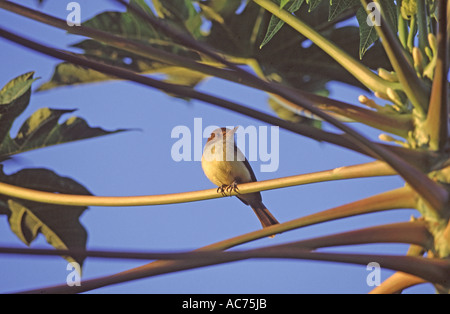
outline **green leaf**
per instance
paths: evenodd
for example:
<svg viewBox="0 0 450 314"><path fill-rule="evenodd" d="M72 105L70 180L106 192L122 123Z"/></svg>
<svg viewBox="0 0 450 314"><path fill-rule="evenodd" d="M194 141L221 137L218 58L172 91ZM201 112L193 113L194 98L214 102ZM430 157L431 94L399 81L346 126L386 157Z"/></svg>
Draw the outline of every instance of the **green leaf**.
<svg viewBox="0 0 450 314"><path fill-rule="evenodd" d="M58 249L65 249L84 250L86 247L87 237L87 233L85 229L78 220L87 207L66 206L46 204L16 199L5 196L0 196L0 207L7 210L8 219L11 229L23 243L29 246L36 238L40 233L44 236L49 244ZM55 192L68 194L91 195L89 191L77 182L69 178L62 177L47 169L25 169L11 175L5 175L0 166L0 181L6 183L27 188L51 192ZM76 262L82 265L84 258L69 257L65 257L68 262Z"/></svg>
<svg viewBox="0 0 450 314"><path fill-rule="evenodd" d="M309 12L311 12L319 6L322 1L323 0L306 0L306 1L309 6Z"/></svg>
<svg viewBox="0 0 450 314"><path fill-rule="evenodd" d="M12 80L5 85L0 92L0 114L7 110L9 110L9 106L23 95L30 90L31 84L37 79L33 79L34 72L28 72Z"/></svg>
<svg viewBox="0 0 450 314"><path fill-rule="evenodd" d="M202 59L198 54L187 49L168 38L148 24L143 22L130 12L104 12L83 23L82 25L104 31L160 49L196 60ZM103 44L94 40L84 40L71 46L83 50L86 57L136 72L143 73L159 73L168 75L167 72L173 72L176 67L143 57L112 46ZM40 86L38 90L41 91L63 86L90 83L116 79L115 78L90 69L69 63L61 63L56 67L51 80ZM197 72L185 70L185 72L190 78L188 86L194 86L206 77ZM184 80L177 76L167 76L167 81L177 84L183 84ZM139 1L140 6L144 5L144 2ZM191 78L195 76L195 81ZM148 8L143 10L151 10Z"/></svg>
<svg viewBox="0 0 450 314"><path fill-rule="evenodd" d="M34 72L29 72L12 80L4 86L0 92L0 147L2 143L8 135L8 133L14 121L26 108L28 106L31 94L31 85L36 79L33 78Z"/></svg>
<svg viewBox="0 0 450 314"><path fill-rule="evenodd" d="M260 48L261 48L266 45L281 28L284 24L284 21L280 20L277 16L272 16L264 39L263 40L260 46ZM291 3L288 5L287 10L292 13L296 12L300 8L304 1L305 0L291 0L287 1L282 1L280 4L280 8L281 8L285 7L287 3Z"/></svg>
<svg viewBox="0 0 450 314"><path fill-rule="evenodd" d="M130 0L130 5L134 5L134 6L138 7L148 14L152 15L153 17L153 12L152 10L147 3L146 0Z"/></svg>
<svg viewBox="0 0 450 314"><path fill-rule="evenodd" d="M184 29L188 31L195 39L201 37L201 33L200 28L202 24L201 16L196 10L191 0L153 0L153 4L159 16L171 21L178 26L184 26Z"/></svg>
<svg viewBox="0 0 450 314"><path fill-rule="evenodd" d="M73 112L75 110L61 110L45 108L41 108L30 116L22 125L16 137L12 140L8 135L9 140L3 143L0 148L0 159L23 152L39 148L85 139L111 134L124 131L125 130L107 131L100 128L93 128L88 125L85 120L77 117L72 117L61 124L58 122L62 115Z"/></svg>
<svg viewBox="0 0 450 314"><path fill-rule="evenodd" d="M357 11L356 15L360 28L360 44L359 53L361 59L372 44L379 38L374 26L370 26L367 22L368 16L365 9L362 7ZM380 0L379 4L380 4L382 12L384 13L386 21L388 22L394 33L397 33L397 11L396 6L393 0Z"/></svg>
<svg viewBox="0 0 450 314"><path fill-rule="evenodd" d="M363 7L357 10L356 16L359 24L360 38L359 55L361 59L372 44L379 38L374 26L370 26L367 22L368 15Z"/></svg>
<svg viewBox="0 0 450 314"><path fill-rule="evenodd" d="M50 81L43 83L36 91L43 91L52 89L58 87L69 85L76 85L91 82L89 83L103 81L114 79L109 76L99 72L83 67L70 63L63 62L57 65L54 71L54 73Z"/></svg>
<svg viewBox="0 0 450 314"><path fill-rule="evenodd" d="M361 4L360 0L330 0L330 5L328 21L332 21L337 17L343 12L350 8L357 6Z"/></svg>

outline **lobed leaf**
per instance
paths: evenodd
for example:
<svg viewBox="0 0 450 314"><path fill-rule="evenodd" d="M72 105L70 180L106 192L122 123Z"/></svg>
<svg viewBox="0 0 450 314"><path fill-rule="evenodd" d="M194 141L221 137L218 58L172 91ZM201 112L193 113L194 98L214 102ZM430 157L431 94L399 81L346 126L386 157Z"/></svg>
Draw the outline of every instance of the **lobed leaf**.
<svg viewBox="0 0 450 314"><path fill-rule="evenodd" d="M78 220L87 207L53 205L23 200L19 200L3 195L0 198L0 214L7 214L11 229L22 242L29 246L35 240L40 233L45 237L48 243L57 249L66 249L85 250L87 239L87 233L85 229ZM59 176L50 170L44 169L25 169L11 175L4 174L0 165L0 181L23 187L45 191L71 194L92 195L87 189L72 179ZM67 255L66 260L82 265L84 258L74 258Z"/></svg>
<svg viewBox="0 0 450 314"><path fill-rule="evenodd" d="M88 39L72 45L73 47L81 49L86 57L112 65L117 66L140 73L162 73L167 75L167 80L174 83L189 86L194 86L204 79L206 76L198 72L172 66L158 61L143 57L125 50L98 42L94 40ZM83 23L84 26L114 34L147 45L196 60L200 59L198 54L184 48L162 34L147 23L144 23L131 12L104 12ZM39 87L39 91L47 90L61 86L82 84L116 79L115 78L90 69L85 68L71 63L64 62L57 66L51 79ZM148 13L153 14L148 6L142 0L137 3ZM174 71L179 72L183 71L183 75L171 75ZM169 4L165 2L164 8ZM197 12L196 16L201 20ZM187 81L184 77L188 77Z"/></svg>
<svg viewBox="0 0 450 314"><path fill-rule="evenodd" d="M10 129L14 121L26 108L28 106L31 94L31 85L36 79L33 78L34 72L28 72L12 80L4 86L0 92L0 150L3 146L3 143L7 137Z"/></svg>
<svg viewBox="0 0 450 314"><path fill-rule="evenodd" d="M348 9L360 5L360 0L330 0L330 6L328 19L329 21L333 21L335 19L342 13Z"/></svg>
<svg viewBox="0 0 450 314"><path fill-rule="evenodd" d="M360 49L359 47L360 58L362 58L367 51L372 45L379 37L377 33L374 25L368 22L368 15L364 7L360 7L356 14L360 29ZM390 28L397 34L397 9L394 0L379 0L377 3L381 6L381 10L385 15L386 20L389 24ZM375 14L378 12L372 12Z"/></svg>
<svg viewBox="0 0 450 314"><path fill-rule="evenodd" d="M379 38L374 27L368 25L367 20L368 16L364 8L360 7L356 13L356 17L359 24L360 38L359 55L361 59L372 44Z"/></svg>
<svg viewBox="0 0 450 314"><path fill-rule="evenodd" d="M321 4L322 0L306 0L309 6L309 12L313 11L315 9Z"/></svg>
<svg viewBox="0 0 450 314"><path fill-rule="evenodd" d="M124 131L125 130L107 131L100 128L93 128L88 125L86 121L78 117L72 117L60 124L58 121L64 114L73 112L75 110L62 110L45 108L41 108L28 118L21 127L16 137L13 139L8 136L8 140L3 143L0 147L0 159L27 151L31 150L69 142L112 134Z"/></svg>
<svg viewBox="0 0 450 314"><path fill-rule="evenodd" d="M202 20L200 14L196 10L191 0L153 0L153 4L159 16L166 19L171 21L178 26L183 25L185 29L189 33L195 38L201 38L201 30Z"/></svg>

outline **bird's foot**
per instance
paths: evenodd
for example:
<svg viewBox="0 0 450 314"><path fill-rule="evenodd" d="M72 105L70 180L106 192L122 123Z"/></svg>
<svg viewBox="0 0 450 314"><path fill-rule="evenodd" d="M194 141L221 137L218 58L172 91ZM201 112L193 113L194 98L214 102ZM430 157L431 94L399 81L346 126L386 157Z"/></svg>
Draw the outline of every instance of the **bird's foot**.
<svg viewBox="0 0 450 314"><path fill-rule="evenodd" d="M237 183L234 182L230 185L223 184L222 186L221 186L217 188L217 193L221 193L223 197L224 196L231 196L231 192L235 192L239 194L239 190L237 186Z"/></svg>
<svg viewBox="0 0 450 314"><path fill-rule="evenodd" d="M233 182L231 185L227 186L226 190L230 195L230 197L232 192L237 192L235 193L240 194L239 191L238 187L236 182Z"/></svg>
<svg viewBox="0 0 450 314"><path fill-rule="evenodd" d="M223 185L218 187L217 189L217 193L221 193L223 197L224 196L227 196L226 192L225 192L228 187L228 185L224 184Z"/></svg>

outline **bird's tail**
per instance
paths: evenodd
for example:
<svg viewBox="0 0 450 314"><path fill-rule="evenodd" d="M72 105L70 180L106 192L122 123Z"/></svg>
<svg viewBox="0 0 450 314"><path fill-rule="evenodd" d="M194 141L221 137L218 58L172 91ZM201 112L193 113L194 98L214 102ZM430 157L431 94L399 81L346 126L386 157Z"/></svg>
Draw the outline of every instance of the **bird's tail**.
<svg viewBox="0 0 450 314"><path fill-rule="evenodd" d="M260 221L263 228L268 227L272 225L280 223L277 220L270 212L262 202L256 202L258 203L251 204L251 207L257 216Z"/></svg>

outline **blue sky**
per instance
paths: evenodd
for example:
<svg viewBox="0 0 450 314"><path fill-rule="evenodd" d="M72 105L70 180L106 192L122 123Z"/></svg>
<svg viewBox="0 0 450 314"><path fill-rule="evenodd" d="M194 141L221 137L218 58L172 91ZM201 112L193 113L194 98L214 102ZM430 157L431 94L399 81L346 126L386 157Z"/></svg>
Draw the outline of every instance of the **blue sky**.
<svg viewBox="0 0 450 314"><path fill-rule="evenodd" d="M169 97L163 93L128 82L116 81L57 89L32 95L30 106L13 127L14 131L33 111L43 107L70 109L78 109L75 114L87 120L91 126L98 126L109 130L127 128L139 130L28 152L5 164L5 172L11 173L24 168L49 168L61 175L70 177L81 183L96 195L105 196L151 195L214 188L203 174L199 161L175 162L171 157L171 147L177 140L170 137L174 127L181 125L193 128L195 118L202 118L203 126L214 125L263 126L261 122L209 105L194 101L189 103ZM151 251L156 250L190 250L248 232L259 229L260 225L250 208L233 197L192 203L160 206L108 208L92 207L83 214L81 221L89 232L88 249ZM217 266L156 277L98 289L91 293L366 293L372 289L365 284L368 273L365 267L321 262L301 261L256 260ZM263 192L263 201L281 223L290 220L402 186L403 182L398 178L375 178L302 186ZM367 157L324 143L320 143L280 129L280 166L276 172L259 172L259 161L252 162L257 178L262 180L329 169L337 167L370 161ZM66 269L67 262L60 257L37 257L0 255L0 292L9 292L64 283L69 273ZM387 223L405 221L417 213L407 210L399 210L336 221L285 233L272 239L263 239L244 245L239 248L258 247ZM35 71L40 80L33 84L35 88L50 78L54 67L60 61L32 52L0 38L0 86L28 71ZM63 48L78 41L78 37L0 10L0 22L2 26L43 42ZM258 91L213 79L201 84L200 89L246 104L256 109L270 113L266 95ZM84 265L83 280L111 274L141 265L142 261L87 259ZM337 251L393 254L405 254L407 245L390 244L346 247ZM94 1L80 0L83 21L105 10L122 10L117 5L105 0ZM10 230L6 217L0 215L0 246L25 247ZM356 104L360 92L340 84L331 84L332 97ZM67 1L48 0L41 9L60 18L65 18ZM434 292L432 285L422 285L406 291L410 293ZM31 247L49 247L44 238L40 236ZM365 127L359 128L374 139L379 133ZM36 8L35 1L27 0L20 3ZM393 273L382 268L382 280Z"/></svg>

